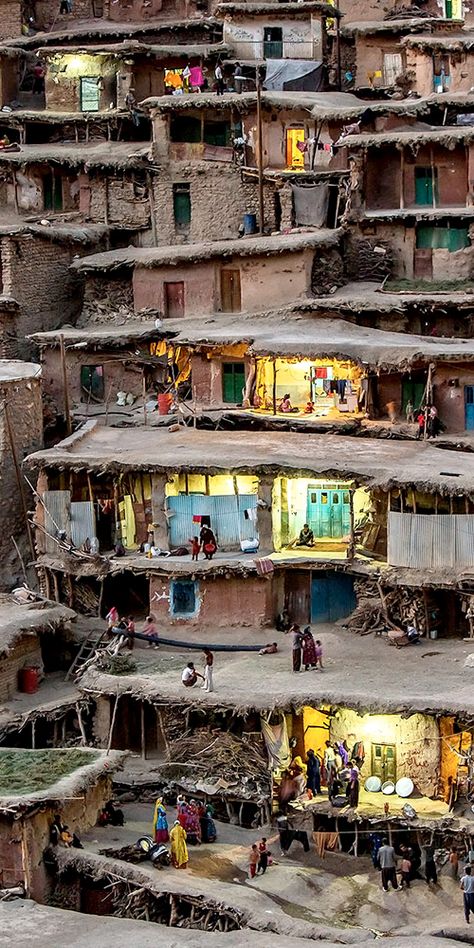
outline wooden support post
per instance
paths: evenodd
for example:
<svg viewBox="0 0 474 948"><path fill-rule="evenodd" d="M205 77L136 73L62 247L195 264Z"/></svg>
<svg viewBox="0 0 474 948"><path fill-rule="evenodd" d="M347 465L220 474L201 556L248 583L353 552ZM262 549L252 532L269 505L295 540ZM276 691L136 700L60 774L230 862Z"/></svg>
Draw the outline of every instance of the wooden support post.
<svg viewBox="0 0 474 948"><path fill-rule="evenodd" d="M354 558L355 552L355 545L354 522L353 492L351 489L349 492L350 516L350 538L347 550L347 558L351 560Z"/></svg>
<svg viewBox="0 0 474 948"><path fill-rule="evenodd" d="M272 400L273 414L276 414L277 410L276 397L277 373L276 364L276 359L273 359L273 375L272 396Z"/></svg>
<svg viewBox="0 0 474 948"><path fill-rule="evenodd" d="M108 738L106 754L108 755L110 751L112 742L113 730L115 722L118 705L120 694L117 692L115 699L115 702L111 720Z"/></svg>
<svg viewBox="0 0 474 948"><path fill-rule="evenodd" d="M64 338L62 332L59 336L60 348L60 354L62 375L64 395L63 400L67 435L69 436L72 432L72 425L71 421L69 397L66 360Z"/></svg>
<svg viewBox="0 0 474 948"><path fill-rule="evenodd" d="M77 716L78 724L81 735L81 738L83 746L87 746L87 739L85 730L82 718L81 708L79 703L76 703L75 707Z"/></svg>
<svg viewBox="0 0 474 948"><path fill-rule="evenodd" d="M141 755L142 759L146 760L146 746L145 723L145 706L142 700L140 710L140 737Z"/></svg>
<svg viewBox="0 0 474 948"><path fill-rule="evenodd" d="M259 220L259 232L262 236L264 232L264 201L263 178L263 131L262 120L261 97L261 83L259 67L257 64L256 69L257 112L257 141L258 181Z"/></svg>
<svg viewBox="0 0 474 948"><path fill-rule="evenodd" d="M31 723L31 746L34 751L35 747L35 736L36 738L35 732L36 728L35 727L35 720L33 719Z"/></svg>
<svg viewBox="0 0 474 948"><path fill-rule="evenodd" d="M400 151L400 186L399 190L400 204L400 209L404 209L405 205L404 196L404 180L405 166L404 151L403 146Z"/></svg>

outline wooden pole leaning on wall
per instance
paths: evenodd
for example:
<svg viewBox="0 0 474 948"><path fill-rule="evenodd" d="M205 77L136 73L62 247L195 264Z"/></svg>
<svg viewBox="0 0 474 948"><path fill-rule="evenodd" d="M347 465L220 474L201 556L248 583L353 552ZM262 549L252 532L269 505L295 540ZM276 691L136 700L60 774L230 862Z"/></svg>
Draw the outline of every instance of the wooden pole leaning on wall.
<svg viewBox="0 0 474 948"><path fill-rule="evenodd" d="M66 360L64 338L63 334L59 334L61 367L64 393L64 409L67 435L69 436L72 432L72 425L71 421L69 397Z"/></svg>
<svg viewBox="0 0 474 948"><path fill-rule="evenodd" d="M264 232L264 202L263 179L263 139L262 120L261 97L261 79L258 64L256 67L256 82L257 104L257 132L258 186L259 216L259 232L262 236Z"/></svg>
<svg viewBox="0 0 474 948"><path fill-rule="evenodd" d="M33 561L36 560L36 554L33 536L29 519L23 479L21 474L13 428L11 423L8 405L5 400L3 405L6 429L13 461L22 510L29 544Z"/></svg>

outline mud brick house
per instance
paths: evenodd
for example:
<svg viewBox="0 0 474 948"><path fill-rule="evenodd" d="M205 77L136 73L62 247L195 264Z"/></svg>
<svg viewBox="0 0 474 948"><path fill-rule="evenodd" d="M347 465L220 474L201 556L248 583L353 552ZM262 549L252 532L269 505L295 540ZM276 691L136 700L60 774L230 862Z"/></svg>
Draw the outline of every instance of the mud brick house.
<svg viewBox="0 0 474 948"><path fill-rule="evenodd" d="M338 10L332 5L304 0L297 8L291 3L265 3L251 2L240 3L228 2L218 3L215 14L223 20L223 40L233 49L236 60L257 62L263 60L312 60L322 64L326 62L328 53L327 20L338 23Z"/></svg>
<svg viewBox="0 0 474 948"><path fill-rule="evenodd" d="M472 87L472 78L474 59L474 33L466 31L444 35L436 32L405 37L401 43L408 73L413 75L413 87L420 95L428 95L432 92L438 93L452 93L469 92Z"/></svg>
<svg viewBox="0 0 474 948"><path fill-rule="evenodd" d="M115 284L132 286L134 312L150 308L161 313L164 318L198 317L221 312L259 312L263 306L270 308L304 297L310 293L314 267L325 264L325 254L336 253L340 236L339 230L322 230L306 233L292 233L282 240L280 236L259 239L250 237L204 244L194 244L181 247L130 248L91 256L83 264L80 260L73 267L103 287L102 292L110 286L112 294Z"/></svg>
<svg viewBox="0 0 474 948"><path fill-rule="evenodd" d="M349 217L359 222L359 233L371 234L382 241L386 240L392 251L394 262L393 274L411 281L420 278L435 281L469 281L472 273L472 252L470 230L473 213L471 197L472 192L471 143L474 133L471 127L421 127L419 122L417 127L401 126L396 130L370 134L349 135L343 142L350 150L349 160L352 165L352 196ZM382 187L380 174L374 174L375 167L380 168L380 161L386 170Z"/></svg>
<svg viewBox="0 0 474 948"><path fill-rule="evenodd" d="M455 585L474 564L470 461L468 456L422 444L367 441L332 435L285 434L285 448L280 433L257 432L153 431L145 427L129 429L125 445L120 431L87 423L72 437L49 450L29 456L28 465L40 468L37 487L39 497L35 515L38 574L49 589L54 575L59 600L66 597L71 606L85 585L104 609L132 594L142 610L157 609L164 624L198 622L202 610L218 609L230 624L240 621L236 613L232 619L234 596L255 593L255 608L249 605L249 619L263 625L299 589L307 589L298 609L301 621L318 620L318 582L333 576L346 616L354 606L353 581L345 576L369 560L387 564L395 575L402 569L405 586L410 576L415 586L424 569L440 579L443 565ZM151 558L139 550L151 531L156 549L164 551L181 548L202 523L210 524L218 539L219 549L215 560L198 565L179 553ZM86 538L97 537L101 561L92 562L78 552ZM298 534L305 522L310 523L315 539L315 548L297 548ZM109 559L119 537L127 552L124 559ZM233 593L223 614L223 593L229 580ZM271 570L262 571L258 563L271 557ZM71 540L77 553L73 559L68 554Z"/></svg>
<svg viewBox="0 0 474 948"><path fill-rule="evenodd" d="M150 96L160 96L173 90L186 65L197 65L212 75L217 59L229 56L229 48L223 44L149 45L132 40L117 44L87 45L72 50L70 46L48 47L37 50L36 55L42 59L46 65L45 86L45 104L47 109L69 112L100 112L115 108L124 109L126 97L131 87L138 102Z"/></svg>
<svg viewBox="0 0 474 948"><path fill-rule="evenodd" d="M95 825L99 812L111 795L112 775L122 766L125 754L113 750L107 755L85 747L80 749L28 750L13 748L0 748L0 836L1 858L0 878L3 889L21 887L27 896L41 902L47 901L50 888L46 851L50 845L50 829L56 814L60 814L62 823L78 834Z"/></svg>
<svg viewBox="0 0 474 948"><path fill-rule="evenodd" d="M40 603L36 601L22 603L17 596L3 594L0 609L0 700L5 703L18 694L22 669L29 667L38 668L41 678L48 672L58 669L64 652L68 626L76 614L66 607L53 603ZM3 744L4 740L2 732L1 739Z"/></svg>

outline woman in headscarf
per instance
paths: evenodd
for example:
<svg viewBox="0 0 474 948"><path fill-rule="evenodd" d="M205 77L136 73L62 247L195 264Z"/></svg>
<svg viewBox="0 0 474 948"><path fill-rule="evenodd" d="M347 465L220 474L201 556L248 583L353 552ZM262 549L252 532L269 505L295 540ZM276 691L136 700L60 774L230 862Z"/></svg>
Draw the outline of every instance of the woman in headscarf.
<svg viewBox="0 0 474 948"><path fill-rule="evenodd" d="M317 662L315 642L309 626L307 626L303 631L303 644L302 659L305 670L316 667Z"/></svg>
<svg viewBox="0 0 474 948"><path fill-rule="evenodd" d="M166 815L166 811L161 798L157 798L155 806L153 820L153 829L156 843L164 843L168 842L169 838L168 824Z"/></svg>
<svg viewBox="0 0 474 948"><path fill-rule="evenodd" d="M185 796L180 793L177 797L177 802L176 806L177 810L177 816L178 820L184 829L186 829L187 817L187 805Z"/></svg>
<svg viewBox="0 0 474 948"><path fill-rule="evenodd" d="M187 835L185 831L178 820L176 820L170 833L171 849L171 857L174 868L187 868L188 858L188 852L186 843Z"/></svg>
<svg viewBox="0 0 474 948"><path fill-rule="evenodd" d="M201 828L198 807L195 800L191 800L187 806L186 811L186 820L185 827L189 843L193 845L201 844Z"/></svg>
<svg viewBox="0 0 474 948"><path fill-rule="evenodd" d="M213 818L214 811L212 806L208 804L201 804L199 808L199 813L201 832L201 839L203 843L211 843L215 842L217 835L216 827Z"/></svg>

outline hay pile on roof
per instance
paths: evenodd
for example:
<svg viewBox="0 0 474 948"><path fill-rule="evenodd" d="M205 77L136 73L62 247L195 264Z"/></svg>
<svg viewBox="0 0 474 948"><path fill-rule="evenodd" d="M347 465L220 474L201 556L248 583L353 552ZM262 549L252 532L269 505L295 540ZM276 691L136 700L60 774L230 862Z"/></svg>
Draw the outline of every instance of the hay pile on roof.
<svg viewBox="0 0 474 948"><path fill-rule="evenodd" d="M0 796L22 795L43 791L64 777L71 775L77 769L90 764L99 757L99 753L92 753L78 749L38 750L14 750L0 749Z"/></svg>

